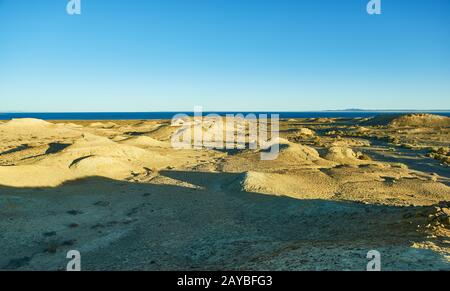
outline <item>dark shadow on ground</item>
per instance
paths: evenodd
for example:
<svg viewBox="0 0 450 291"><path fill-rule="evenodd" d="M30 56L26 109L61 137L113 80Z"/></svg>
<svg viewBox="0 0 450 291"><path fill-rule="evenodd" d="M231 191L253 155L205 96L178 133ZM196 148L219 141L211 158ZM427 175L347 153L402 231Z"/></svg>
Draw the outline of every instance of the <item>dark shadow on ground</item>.
<svg viewBox="0 0 450 291"><path fill-rule="evenodd" d="M50 142L49 147L46 151L45 154L52 154L57 153L63 150L71 145L72 144L58 143L51 143Z"/></svg>
<svg viewBox="0 0 450 291"><path fill-rule="evenodd" d="M371 140L372 146L381 146L385 149L391 147L395 148L396 153L389 152L383 151L378 151L373 149L367 148L357 148L366 153L370 156L375 160L385 162L395 162L404 164L408 166L408 168L426 173L436 173L443 177L450 178L450 167L442 166L440 162L434 159L427 157L421 157L427 154L427 150L415 150L398 147L389 144L389 143L377 140Z"/></svg>
<svg viewBox="0 0 450 291"><path fill-rule="evenodd" d="M0 153L0 157L1 155L5 155L17 152L28 149L31 147L27 144L23 144L23 145L17 147Z"/></svg>
<svg viewBox="0 0 450 291"><path fill-rule="evenodd" d="M242 174L165 171L162 175L203 187L198 189L166 185L140 184L94 177L69 182L59 187L31 189L0 187L0 229L2 245L0 252L0 269L31 270L65 270L67 251L75 249L82 253L82 270L303 270L325 269L332 270L354 269L365 270L367 251L374 249L382 251L385 269L440 269L448 267L442 260L441 256L431 251L410 249L411 243L426 240L425 234L418 232L417 227L406 222L403 218L406 213L416 213L422 211L423 207L401 207L370 205L347 201L303 200L237 191L236 187Z"/></svg>

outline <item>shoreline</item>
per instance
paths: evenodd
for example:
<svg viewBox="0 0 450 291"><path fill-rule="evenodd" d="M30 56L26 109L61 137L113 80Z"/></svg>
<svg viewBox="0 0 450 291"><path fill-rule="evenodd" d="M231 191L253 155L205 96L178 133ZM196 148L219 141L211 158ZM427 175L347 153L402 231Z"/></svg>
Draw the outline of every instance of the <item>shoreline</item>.
<svg viewBox="0 0 450 291"><path fill-rule="evenodd" d="M67 112L41 113L37 112L21 113L0 113L0 121L6 121L18 118L34 118L49 121L67 121L74 120L81 121L85 120L98 121L121 120L169 120L178 114L185 114L189 116L193 116L194 112L185 111L187 112L179 111L181 112L80 112ZM281 119L287 119L323 118L370 118L385 115L390 116L408 114L435 114L450 117L450 111L314 111L292 112L241 112L237 111L223 112L205 111L202 116L210 114L217 114L221 116L228 114L257 114L279 114Z"/></svg>

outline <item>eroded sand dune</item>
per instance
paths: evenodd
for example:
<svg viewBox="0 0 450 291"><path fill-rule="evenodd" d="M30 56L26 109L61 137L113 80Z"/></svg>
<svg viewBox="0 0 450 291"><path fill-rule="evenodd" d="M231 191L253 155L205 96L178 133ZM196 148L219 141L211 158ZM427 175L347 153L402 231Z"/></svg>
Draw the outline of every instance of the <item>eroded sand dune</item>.
<svg viewBox="0 0 450 291"><path fill-rule="evenodd" d="M384 115L370 119L364 124L377 125L381 125L393 127L450 127L450 119L449 117L431 114L409 114L405 115L393 114L388 115Z"/></svg>

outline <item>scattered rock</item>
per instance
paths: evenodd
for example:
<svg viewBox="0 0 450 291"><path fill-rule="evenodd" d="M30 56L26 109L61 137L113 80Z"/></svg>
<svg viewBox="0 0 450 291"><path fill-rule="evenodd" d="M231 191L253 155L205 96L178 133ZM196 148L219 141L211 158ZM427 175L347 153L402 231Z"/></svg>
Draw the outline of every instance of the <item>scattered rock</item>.
<svg viewBox="0 0 450 291"><path fill-rule="evenodd" d="M441 227L450 228L450 202L444 201L443 201L438 204L438 206L433 207L432 211L428 217L428 223L429 223L431 227Z"/></svg>

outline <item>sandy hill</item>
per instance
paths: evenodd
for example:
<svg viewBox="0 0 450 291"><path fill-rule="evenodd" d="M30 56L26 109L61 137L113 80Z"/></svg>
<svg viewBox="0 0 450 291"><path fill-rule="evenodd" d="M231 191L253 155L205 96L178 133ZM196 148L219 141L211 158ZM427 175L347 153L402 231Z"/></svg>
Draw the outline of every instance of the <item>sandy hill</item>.
<svg viewBox="0 0 450 291"><path fill-rule="evenodd" d="M375 125L395 127L450 127L450 119L449 117L431 114L407 114L405 115L391 114L389 115L383 115L375 117L365 122L364 121L364 125Z"/></svg>
<svg viewBox="0 0 450 291"><path fill-rule="evenodd" d="M37 127L35 126L42 127L48 127L53 126L53 124L45 121L44 120L29 118L25 118L23 119L13 119L5 123L4 126L9 128L22 127Z"/></svg>
<svg viewBox="0 0 450 291"><path fill-rule="evenodd" d="M269 144L265 150L266 151L275 146L279 147L280 154L283 156L289 156L293 158L308 161L316 161L320 159L319 153L314 148L307 146L301 144L293 143L283 138L278 138L276 141Z"/></svg>
<svg viewBox="0 0 450 291"><path fill-rule="evenodd" d="M265 171L270 171L275 168L279 168L283 169L288 168L310 168L331 167L336 166L336 163L325 159L321 158L317 150L309 146L291 142L283 138L279 138L274 141L266 145L263 149L251 151L247 150L241 152L233 155L229 155L225 160L223 169L226 171L237 172L242 172L258 170ZM279 153L276 159L267 161L261 160L261 154L264 152L269 153L273 147L278 147Z"/></svg>
<svg viewBox="0 0 450 291"><path fill-rule="evenodd" d="M370 164L375 162L364 160L364 156L358 152L355 153L351 148L344 146L333 146L326 149L326 153L324 156L325 159L335 162L342 165L355 165Z"/></svg>
<svg viewBox="0 0 450 291"><path fill-rule="evenodd" d="M61 184L66 181L92 176L99 176L117 179L125 179L134 173L146 172L146 169L156 169L168 166L168 165L177 164L177 160L166 157L158 153L147 150L131 145L121 144L113 141L107 138L85 133L82 138L77 139L74 143L57 153L46 155L45 159L38 160L34 162L26 164L7 167L0 167L0 184L22 187L37 186L56 186ZM22 179L25 175L28 179Z"/></svg>
<svg viewBox="0 0 450 291"><path fill-rule="evenodd" d="M4 123L0 124L0 131L4 136L2 137L7 138L11 136L17 137L22 135L26 136L31 134L37 137L44 137L61 135L67 137L65 136L81 135L77 128L72 126L68 126L64 124L54 124L43 120L37 119L27 118L25 119L13 119Z"/></svg>
<svg viewBox="0 0 450 291"><path fill-rule="evenodd" d="M282 196L287 196L299 199L326 199L332 197L337 188L337 183L331 178L325 174L317 170L318 171L302 171L301 173L288 175L284 174L270 173L266 173L251 171L246 172L241 175L240 179L235 182L231 187L236 190Z"/></svg>

